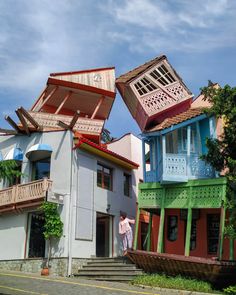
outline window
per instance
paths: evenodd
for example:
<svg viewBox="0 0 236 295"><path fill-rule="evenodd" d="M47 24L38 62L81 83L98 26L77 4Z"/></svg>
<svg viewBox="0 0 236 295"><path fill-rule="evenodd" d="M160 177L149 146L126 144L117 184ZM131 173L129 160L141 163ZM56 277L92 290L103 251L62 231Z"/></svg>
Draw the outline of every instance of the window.
<svg viewBox="0 0 236 295"><path fill-rule="evenodd" d="M169 241L175 241L177 240L178 232L178 217L176 216L168 216L167 229L167 236Z"/></svg>
<svg viewBox="0 0 236 295"><path fill-rule="evenodd" d="M105 166L101 164L97 164L97 186L98 186L105 189L112 190L112 169Z"/></svg>
<svg viewBox="0 0 236 295"><path fill-rule="evenodd" d="M197 148L197 140L196 135L197 137L196 130L196 126L192 125L191 126L190 146L190 151L192 152L196 152ZM179 130L180 132L181 141L182 145L182 151L187 151L187 127L184 127Z"/></svg>
<svg viewBox="0 0 236 295"><path fill-rule="evenodd" d="M124 184L123 182L124 188L124 195L130 197L131 195L131 176L128 174L124 173L123 178Z"/></svg>
<svg viewBox="0 0 236 295"><path fill-rule="evenodd" d="M172 74L169 72L165 65L161 65L150 73L150 77L151 76L160 83L164 86L168 85L175 82L176 81Z"/></svg>
<svg viewBox="0 0 236 295"><path fill-rule="evenodd" d="M145 77L144 77L141 79L136 83L134 85L136 89L141 96L156 89L157 89L157 87Z"/></svg>
<svg viewBox="0 0 236 295"><path fill-rule="evenodd" d="M148 234L148 224L149 223L141 222L141 250L146 250L147 246Z"/></svg>
<svg viewBox="0 0 236 295"><path fill-rule="evenodd" d="M50 158L51 157L47 158L32 162L32 180L38 180L42 179L46 177L49 178L50 176Z"/></svg>
<svg viewBox="0 0 236 295"><path fill-rule="evenodd" d="M208 214L207 217L207 232L208 250L208 254L217 254L218 244L219 234L220 216L219 214Z"/></svg>

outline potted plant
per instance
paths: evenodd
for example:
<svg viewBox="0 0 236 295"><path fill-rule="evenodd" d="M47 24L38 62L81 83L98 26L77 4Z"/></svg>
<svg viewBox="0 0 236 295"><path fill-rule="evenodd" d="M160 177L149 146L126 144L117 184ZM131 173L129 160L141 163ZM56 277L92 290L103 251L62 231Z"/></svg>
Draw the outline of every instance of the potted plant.
<svg viewBox="0 0 236 295"><path fill-rule="evenodd" d="M41 272L41 275L48 275L49 273L49 264L51 256L52 244L53 240L59 240L63 233L63 223L60 218L60 216L58 210L58 204L52 203L45 201L44 201L41 207L44 213L45 221L43 234L48 246L48 251L47 260Z"/></svg>

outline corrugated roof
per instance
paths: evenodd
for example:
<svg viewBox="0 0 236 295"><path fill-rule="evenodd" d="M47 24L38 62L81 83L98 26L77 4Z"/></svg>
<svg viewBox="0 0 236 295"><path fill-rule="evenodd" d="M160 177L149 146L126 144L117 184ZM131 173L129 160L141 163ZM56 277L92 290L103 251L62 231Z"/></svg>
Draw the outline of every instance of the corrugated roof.
<svg viewBox="0 0 236 295"><path fill-rule="evenodd" d="M150 68L155 64L159 62L164 59L166 59L166 57L165 55L161 55L161 56L155 58L150 61L146 62L145 64L141 65L130 71L122 75L116 79L116 83L125 83L131 80L141 74L145 71Z"/></svg>
<svg viewBox="0 0 236 295"><path fill-rule="evenodd" d="M176 125L180 123L198 116L204 113L204 109L202 108L191 108L186 111L172 117L168 118L167 118L161 123L145 131L147 132L151 132L163 130L172 126L172 125Z"/></svg>

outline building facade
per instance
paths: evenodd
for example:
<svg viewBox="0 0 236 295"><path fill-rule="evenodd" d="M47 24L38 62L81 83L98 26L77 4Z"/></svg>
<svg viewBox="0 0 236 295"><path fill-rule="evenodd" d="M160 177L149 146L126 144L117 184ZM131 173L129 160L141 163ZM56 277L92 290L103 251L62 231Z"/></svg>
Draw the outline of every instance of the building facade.
<svg viewBox="0 0 236 295"><path fill-rule="evenodd" d="M141 140L135 137L135 142L126 144L124 139L117 140L119 147L114 143L107 145L101 142L103 127L105 121L109 114L115 97L114 82L114 68L108 68L70 73L51 74L46 87L31 109L27 111L22 107L16 110L19 119L19 123L14 122L10 117L6 118L14 129L9 130L1 129L0 146L2 161L13 160L17 162L18 168L23 174L20 178L16 178L11 181L2 180L0 190L0 267L7 269L27 270L22 265L27 261L33 265L38 258L39 264L27 269L33 271L38 271L41 265L42 259L47 256L47 244L44 239L43 234L44 217L40 206L44 200L58 203L60 215L64 225L62 238L58 241L54 241L52 252L52 264L54 268L57 259L62 265L63 270L54 271L64 275L73 273L74 269L79 267L79 261L91 257L108 257L119 256L122 252L121 243L118 231L118 225L121 211L126 211L127 215L134 218L136 213L136 191L140 176L138 172L139 166L136 162L139 158L134 156L141 147ZM130 154L125 153L129 149Z"/></svg>
<svg viewBox="0 0 236 295"><path fill-rule="evenodd" d="M165 56L161 56L121 76L116 80L116 84L128 108L142 131L143 147L143 154L144 182L139 185L137 221L140 217L139 227L136 227L135 249L141 249L156 252L208 258L216 257L220 259L234 259L234 243L224 237L224 230L227 219L226 200L226 179L201 159L201 155L207 154L206 138L214 138L220 135L222 131L222 123L221 119L216 120L213 116L207 116L204 111L204 107L211 107L201 94L193 101L192 95L180 77L170 64ZM145 149L148 144L149 150Z"/></svg>

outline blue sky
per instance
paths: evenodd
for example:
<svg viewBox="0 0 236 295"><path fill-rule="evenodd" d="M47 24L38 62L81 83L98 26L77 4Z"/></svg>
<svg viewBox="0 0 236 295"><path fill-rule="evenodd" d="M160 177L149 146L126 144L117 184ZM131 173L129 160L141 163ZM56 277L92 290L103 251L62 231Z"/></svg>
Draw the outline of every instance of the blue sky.
<svg viewBox="0 0 236 295"><path fill-rule="evenodd" d="M14 110L21 105L29 109L44 87L49 73L54 72L69 71L100 67L115 66L117 76L161 54L166 54L170 62L181 76L194 95L199 94L199 88L206 85L209 79L222 85L228 84L236 87L235 77L236 61L236 1L230 0L200 0L196 1L180 0L104 0L97 1L89 0L84 1L80 0L0 0L0 128L10 128L4 118L5 114L14 117ZM132 132L136 135L140 132L136 123L132 118L119 95L117 95L109 120L105 125L116 138L127 132Z"/></svg>

